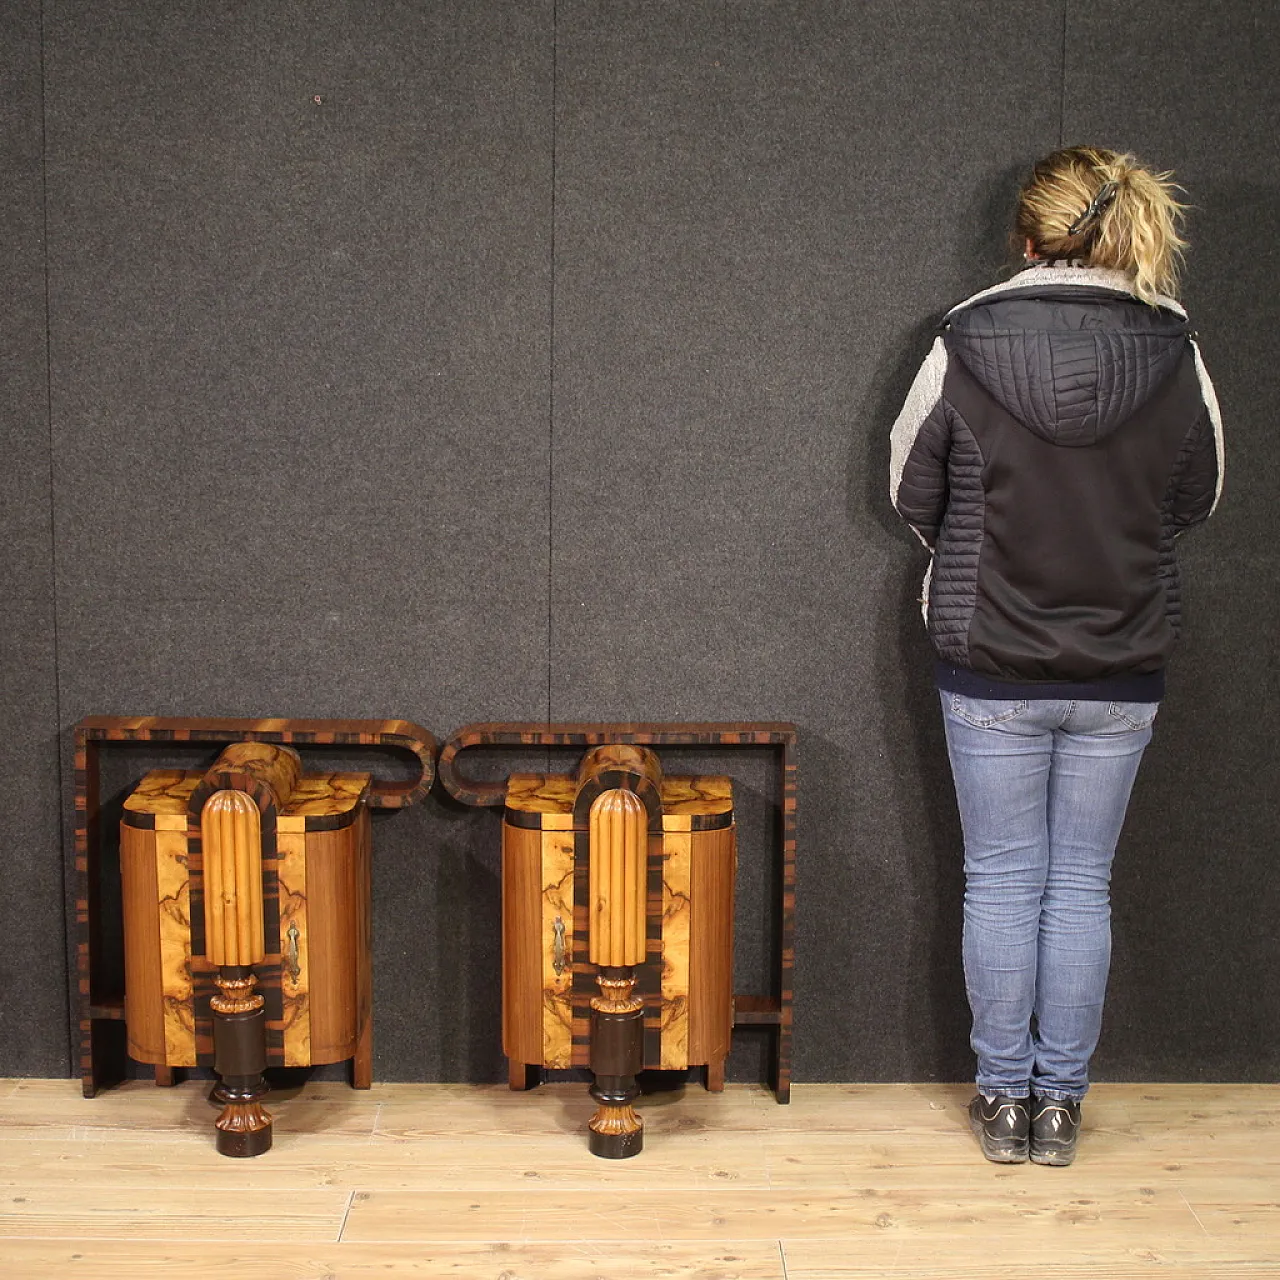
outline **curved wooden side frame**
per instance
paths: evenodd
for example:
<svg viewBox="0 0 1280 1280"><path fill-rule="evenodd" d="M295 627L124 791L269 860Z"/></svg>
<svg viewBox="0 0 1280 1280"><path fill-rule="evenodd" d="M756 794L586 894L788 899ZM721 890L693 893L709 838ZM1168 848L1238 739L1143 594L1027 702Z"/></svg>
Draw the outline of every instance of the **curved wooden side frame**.
<svg viewBox="0 0 1280 1280"><path fill-rule="evenodd" d="M406 720L358 720L246 719L90 716L75 726L77 786L80 782L82 752L100 742L207 742L212 744L257 741L296 746L359 747L406 750L417 757L422 767L418 778L407 781L373 781L368 798L370 807L392 809L410 806L428 794L435 776L436 740L426 728Z"/></svg>
<svg viewBox="0 0 1280 1280"><path fill-rule="evenodd" d="M734 1026L768 1026L776 1031L774 1085L778 1103L789 1103L791 1078L796 846L797 727L789 722L682 723L584 723L490 722L468 725L451 736L440 751L437 776L451 796L462 803L485 807L502 805L506 798L506 780L488 781L471 778L463 772L459 758L466 750L490 747L535 749L548 747L587 748L610 743L660 747L774 747L780 769L781 832L778 856L781 870L779 955L777 959L778 995L734 994Z"/></svg>
<svg viewBox="0 0 1280 1280"><path fill-rule="evenodd" d="M396 809L412 805L429 793L435 776L436 738L423 727L407 720L339 720L92 716L80 721L74 728L75 922L67 921L77 949L72 1006L76 1012L83 1094L91 1098L106 1080L120 1077L124 1060L123 1003L113 993L105 998L93 989L92 958L99 949L101 921L98 900L99 753L103 745L138 743L207 743L266 742L298 747L362 748L404 750L416 756L422 767L415 779L373 782L366 801L373 808ZM172 1072L158 1067L157 1080Z"/></svg>

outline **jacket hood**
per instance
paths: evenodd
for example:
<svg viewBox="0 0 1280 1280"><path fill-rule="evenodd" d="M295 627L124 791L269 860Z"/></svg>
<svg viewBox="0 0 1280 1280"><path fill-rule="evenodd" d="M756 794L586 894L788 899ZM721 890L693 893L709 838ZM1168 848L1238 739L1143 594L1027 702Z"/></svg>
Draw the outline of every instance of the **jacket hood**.
<svg viewBox="0 0 1280 1280"><path fill-rule="evenodd" d="M1121 272L1095 268L1050 265L1033 267L961 303L946 314L945 342L970 374L1006 410L1037 435L1058 446L1077 447L1092 445L1114 432L1150 399L1177 367L1190 339L1185 311L1174 299L1161 297L1154 308L1135 296L1130 279Z"/></svg>

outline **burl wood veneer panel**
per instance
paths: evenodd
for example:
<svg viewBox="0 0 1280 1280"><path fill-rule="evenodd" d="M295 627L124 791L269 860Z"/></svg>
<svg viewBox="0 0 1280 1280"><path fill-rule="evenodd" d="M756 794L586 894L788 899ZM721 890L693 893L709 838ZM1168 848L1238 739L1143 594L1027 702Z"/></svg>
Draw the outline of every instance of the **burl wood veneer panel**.
<svg viewBox="0 0 1280 1280"><path fill-rule="evenodd" d="M543 1063L550 1068L568 1068L572 1063L572 987L572 933L574 918L574 841L572 832L553 830L542 830L540 838L542 874L541 898L543 1001L542 1023Z"/></svg>

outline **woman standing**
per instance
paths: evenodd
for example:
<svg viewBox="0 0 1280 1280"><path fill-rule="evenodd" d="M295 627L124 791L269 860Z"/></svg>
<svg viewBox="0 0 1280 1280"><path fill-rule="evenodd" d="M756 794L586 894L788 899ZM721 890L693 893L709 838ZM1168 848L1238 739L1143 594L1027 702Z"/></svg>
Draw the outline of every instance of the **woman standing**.
<svg viewBox="0 0 1280 1280"><path fill-rule="evenodd" d="M1210 516L1222 488L1223 454L1218 403L1176 292L1181 210L1168 174L1153 174L1127 154L1075 146L1042 159L1019 194L1015 225L1028 267L950 310L892 431L891 492L895 507L932 552L923 598L965 843L964 968L973 1021L978 1090L969 1118L988 1160L1063 1165L1073 1158L1089 1061L1097 1042L1110 957L1109 871L1134 779L1164 690L1164 670L1180 630L1176 536Z"/></svg>

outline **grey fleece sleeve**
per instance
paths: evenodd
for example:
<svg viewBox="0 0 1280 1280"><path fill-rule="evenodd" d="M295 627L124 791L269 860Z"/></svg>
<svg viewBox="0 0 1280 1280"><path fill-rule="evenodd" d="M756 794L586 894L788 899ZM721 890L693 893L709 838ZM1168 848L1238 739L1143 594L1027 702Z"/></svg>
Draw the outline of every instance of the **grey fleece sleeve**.
<svg viewBox="0 0 1280 1280"><path fill-rule="evenodd" d="M948 356L942 337L938 337L918 372L891 433L890 495L896 509L930 549L935 545L947 498L947 461L950 448L950 428L942 395Z"/></svg>
<svg viewBox="0 0 1280 1280"><path fill-rule="evenodd" d="M1197 342L1191 342L1205 414L1185 465L1174 500L1173 514L1178 526L1185 528L1200 523L1210 516L1220 500L1224 477L1225 453L1220 409L1215 389L1205 366Z"/></svg>

